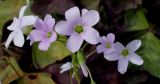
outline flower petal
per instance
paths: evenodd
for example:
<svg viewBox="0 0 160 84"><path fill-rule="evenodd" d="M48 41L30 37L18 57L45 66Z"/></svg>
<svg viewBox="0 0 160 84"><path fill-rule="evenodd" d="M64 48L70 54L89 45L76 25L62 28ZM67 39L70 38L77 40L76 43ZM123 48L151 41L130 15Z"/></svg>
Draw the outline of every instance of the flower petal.
<svg viewBox="0 0 160 84"><path fill-rule="evenodd" d="M73 33L69 38L67 42L67 48L73 53L79 50L83 42L83 40L80 35L76 34L78 33Z"/></svg>
<svg viewBox="0 0 160 84"><path fill-rule="evenodd" d="M60 73L62 73L71 69L71 62L68 62L64 64L59 68L61 68Z"/></svg>
<svg viewBox="0 0 160 84"><path fill-rule="evenodd" d="M38 17L36 17L32 15L28 16L26 16L22 17L21 21L23 22L21 24L22 26L23 27L35 24L35 22L37 18Z"/></svg>
<svg viewBox="0 0 160 84"><path fill-rule="evenodd" d="M114 52L110 53L106 52L104 52L104 58L110 61L115 61L119 59L120 58L118 54L119 53Z"/></svg>
<svg viewBox="0 0 160 84"><path fill-rule="evenodd" d="M82 63L80 63L81 68L84 76L87 77L88 77L88 72L86 64Z"/></svg>
<svg viewBox="0 0 160 84"><path fill-rule="evenodd" d="M122 74L123 74L127 71L128 63L128 59L120 59L118 62L118 71Z"/></svg>
<svg viewBox="0 0 160 84"><path fill-rule="evenodd" d="M13 19L13 21L11 25L7 27L7 29L12 31L15 30L20 30L21 26L21 22L20 24L19 18L18 20L15 16Z"/></svg>
<svg viewBox="0 0 160 84"><path fill-rule="evenodd" d="M57 35L55 31L52 31L52 33L49 39L50 43L56 41L57 37Z"/></svg>
<svg viewBox="0 0 160 84"><path fill-rule="evenodd" d="M15 46L22 47L24 44L24 37L22 32L21 31L17 31L13 40Z"/></svg>
<svg viewBox="0 0 160 84"><path fill-rule="evenodd" d="M111 53L115 51L115 49L114 44L111 44L111 48L105 48L104 52L105 51L107 53Z"/></svg>
<svg viewBox="0 0 160 84"><path fill-rule="evenodd" d="M27 5L23 6L20 10L19 15L19 19L23 17L24 15L25 10L26 10L29 5Z"/></svg>
<svg viewBox="0 0 160 84"><path fill-rule="evenodd" d="M130 62L132 62L134 64L138 65L142 65L144 61L143 60L142 58L135 53L131 53L130 56L130 60L129 58Z"/></svg>
<svg viewBox="0 0 160 84"><path fill-rule="evenodd" d="M8 48L9 46L16 34L16 32L12 31L14 32L9 33L11 34L9 35L7 40L5 44L5 47Z"/></svg>
<svg viewBox="0 0 160 84"><path fill-rule="evenodd" d="M86 9L82 9L82 16L86 13L89 11Z"/></svg>
<svg viewBox="0 0 160 84"><path fill-rule="evenodd" d="M100 37L98 32L93 28L86 28L86 29L82 35L83 39L89 43L92 44L96 44L100 41Z"/></svg>
<svg viewBox="0 0 160 84"><path fill-rule="evenodd" d="M39 29L34 29L36 30L32 30L30 34L29 39L32 41L41 41L45 39L46 37L46 32L43 31Z"/></svg>
<svg viewBox="0 0 160 84"><path fill-rule="evenodd" d="M104 36L102 36L100 40L100 43L105 44L106 44L107 40L108 39Z"/></svg>
<svg viewBox="0 0 160 84"><path fill-rule="evenodd" d="M43 21L39 18L37 18L34 26L35 26L36 30L37 29L45 30L46 32L45 28L46 30L45 26L46 27ZM47 30L47 32L48 32L48 31Z"/></svg>
<svg viewBox="0 0 160 84"><path fill-rule="evenodd" d="M131 42L127 44L126 48L131 52L133 52L137 50L141 45L141 40L135 40L131 41Z"/></svg>
<svg viewBox="0 0 160 84"><path fill-rule="evenodd" d="M89 11L82 16L82 21L83 25L87 26L91 26L89 27L93 26L98 23L99 19L100 19L100 17L98 12L94 10L91 10Z"/></svg>
<svg viewBox="0 0 160 84"><path fill-rule="evenodd" d="M59 21L55 26L55 31L60 34L65 35L71 35L71 34L73 31L73 25L68 23L67 21Z"/></svg>
<svg viewBox="0 0 160 84"><path fill-rule="evenodd" d="M47 14L44 19L44 23L45 23L49 31L53 31L53 28L55 24L55 19L51 17L53 16L49 15L51 14Z"/></svg>
<svg viewBox="0 0 160 84"><path fill-rule="evenodd" d="M115 39L115 35L113 33L109 33L108 35L107 33L107 42L112 43L114 43Z"/></svg>
<svg viewBox="0 0 160 84"><path fill-rule="evenodd" d="M78 7L74 7L72 8L71 8L65 12L65 16L66 20L70 21L77 20L75 19L80 18L80 12Z"/></svg>
<svg viewBox="0 0 160 84"><path fill-rule="evenodd" d="M96 49L97 53L102 53L105 49L104 45L101 44L97 46Z"/></svg>
<svg viewBox="0 0 160 84"><path fill-rule="evenodd" d="M40 42L39 47L39 49L43 51L47 51L50 45L50 44L49 40L45 39L44 40Z"/></svg>
<svg viewBox="0 0 160 84"><path fill-rule="evenodd" d="M114 45L114 47L115 51L119 51L120 52L124 49L126 48L119 42L116 42Z"/></svg>

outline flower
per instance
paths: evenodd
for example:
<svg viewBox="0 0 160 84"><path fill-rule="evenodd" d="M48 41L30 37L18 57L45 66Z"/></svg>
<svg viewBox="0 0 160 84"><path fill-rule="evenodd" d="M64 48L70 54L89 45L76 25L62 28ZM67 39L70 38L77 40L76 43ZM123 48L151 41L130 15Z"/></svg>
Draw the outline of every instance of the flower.
<svg viewBox="0 0 160 84"><path fill-rule="evenodd" d="M87 65L84 63L79 63L80 66L83 74L85 77L88 77L88 71L89 73Z"/></svg>
<svg viewBox="0 0 160 84"><path fill-rule="evenodd" d="M110 53L114 51L115 50L114 47L115 35L113 33L109 33L108 35L107 33L107 37L103 36L102 37L100 42L101 44L97 46L96 51L98 52L96 53L100 53L104 52L104 56L106 53Z"/></svg>
<svg viewBox="0 0 160 84"><path fill-rule="evenodd" d="M65 17L67 21L59 21L55 26L55 31L60 34L70 36L67 42L67 48L73 53L77 52L80 48L84 40L89 43L92 44L97 44L99 41L99 33L91 26L94 26L97 22L98 24L99 18L100 20L99 14L96 10L92 10L88 11L87 9L83 9L82 11L82 15L80 15L80 11L78 7L74 7L70 9L65 12Z"/></svg>
<svg viewBox="0 0 160 84"><path fill-rule="evenodd" d="M42 21L42 20L38 18L35 23L35 28L37 29L32 30L30 34L29 38L31 41L31 45L33 42L40 41L39 48L40 50L47 51L49 47L52 42L56 41L57 37L57 35L55 31L54 30L55 21L54 17L53 19L51 15L47 14L44 19L44 21Z"/></svg>
<svg viewBox="0 0 160 84"><path fill-rule="evenodd" d="M143 64L143 60L140 56L135 53L135 52L141 45L141 40L134 40L130 42L130 44L129 42L125 48L121 43L117 42L115 44L115 48L116 50L111 53L107 54L106 53L104 57L108 60L112 61L113 60L118 60L118 71L122 74L124 74L127 70L128 65L129 61L134 64L138 65L142 65Z"/></svg>
<svg viewBox="0 0 160 84"><path fill-rule="evenodd" d="M15 45L19 47L22 47L24 44L24 42L23 29L27 26L31 25L35 23L36 17L32 15L26 16L24 16L24 13L26 9L28 6L29 5L24 6L20 9L19 18L14 17L13 19L13 23L11 25L6 28L11 31L12 31L9 36L5 44L5 47L8 48L13 39L14 45Z"/></svg>
<svg viewBox="0 0 160 84"><path fill-rule="evenodd" d="M71 62L67 62L60 67L61 68L60 73L62 73L71 69L72 67L71 66Z"/></svg>
<svg viewBox="0 0 160 84"><path fill-rule="evenodd" d="M61 68L60 73L62 73L71 69L72 67L73 69L73 67L71 62L67 62L60 67ZM83 75L86 77L88 76L88 68L86 64L84 63L79 63L80 66L82 70ZM73 76L74 76L74 75L73 74Z"/></svg>

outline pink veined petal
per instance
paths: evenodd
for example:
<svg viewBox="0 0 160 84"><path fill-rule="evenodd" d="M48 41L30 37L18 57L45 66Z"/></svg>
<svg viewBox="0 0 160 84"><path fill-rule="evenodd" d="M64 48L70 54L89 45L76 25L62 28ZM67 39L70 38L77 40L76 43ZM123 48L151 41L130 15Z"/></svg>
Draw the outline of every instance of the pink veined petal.
<svg viewBox="0 0 160 84"><path fill-rule="evenodd" d="M117 52L107 53L109 52L104 52L104 58L110 61L115 61L119 59L120 57L118 53Z"/></svg>
<svg viewBox="0 0 160 84"><path fill-rule="evenodd" d="M26 10L29 5L27 5L23 6L20 10L19 15L19 19L23 17L24 15L25 10Z"/></svg>
<svg viewBox="0 0 160 84"><path fill-rule="evenodd" d="M99 13L98 12L94 10L91 10L89 11L82 16L82 21L83 25L87 26L91 26L90 27L95 25L96 24L97 24L100 19Z"/></svg>
<svg viewBox="0 0 160 84"><path fill-rule="evenodd" d="M80 48L83 42L83 40L80 35L79 35L76 33L72 33L67 42L67 48L73 53L77 52Z"/></svg>
<svg viewBox="0 0 160 84"><path fill-rule="evenodd" d="M11 35L9 35L7 40L5 44L5 46L7 49L15 36L16 32L14 31L9 34Z"/></svg>
<svg viewBox="0 0 160 84"><path fill-rule="evenodd" d="M80 18L80 11L78 7L74 7L72 8L71 8L65 12L65 16L66 20L70 21L75 20L78 18Z"/></svg>
<svg viewBox="0 0 160 84"><path fill-rule="evenodd" d="M87 77L88 77L88 72L86 64L82 63L80 63L81 68L84 76Z"/></svg>
<svg viewBox="0 0 160 84"><path fill-rule="evenodd" d="M49 39L50 43L56 41L57 37L57 35L55 31L52 31L52 33Z"/></svg>
<svg viewBox="0 0 160 84"><path fill-rule="evenodd" d="M13 19L13 21L11 25L7 27L7 29L12 31L15 30L20 30L21 28L21 24L19 20L19 18L18 20L15 16Z"/></svg>
<svg viewBox="0 0 160 84"><path fill-rule="evenodd" d="M126 48L119 42L116 42L114 45L114 47L115 51L119 51L120 52L124 49Z"/></svg>
<svg viewBox="0 0 160 84"><path fill-rule="evenodd" d="M71 34L73 31L73 25L69 23L66 21L59 21L55 26L55 31L60 34L65 35L71 35Z"/></svg>
<svg viewBox="0 0 160 84"><path fill-rule="evenodd" d="M36 29L34 30L32 30L30 34L30 38L29 39L33 41L41 41L45 39L46 37L47 39L46 34L46 32L42 30Z"/></svg>
<svg viewBox="0 0 160 84"><path fill-rule="evenodd" d="M93 28L86 28L86 29L82 35L82 38L87 42L91 44L96 44L100 41L100 37L98 32L96 32L98 31Z"/></svg>
<svg viewBox="0 0 160 84"><path fill-rule="evenodd" d="M100 39L100 43L105 44L106 44L107 40L108 39L104 36L103 35Z"/></svg>
<svg viewBox="0 0 160 84"><path fill-rule="evenodd" d="M101 44L97 46L96 49L97 53L101 53L104 52L105 48L103 44Z"/></svg>
<svg viewBox="0 0 160 84"><path fill-rule="evenodd" d="M50 46L50 44L49 40L45 39L44 40L40 42L39 47L39 49L43 51L47 51Z"/></svg>
<svg viewBox="0 0 160 84"><path fill-rule="evenodd" d="M40 29L48 32L45 27L46 27L43 21L39 18L37 18L35 22L35 25L34 25L36 29Z"/></svg>
<svg viewBox="0 0 160 84"><path fill-rule="evenodd" d="M135 53L131 53L130 56L129 61L130 59L130 63L131 62L134 64L138 65L142 65L144 61L143 60L140 56Z"/></svg>
<svg viewBox="0 0 160 84"><path fill-rule="evenodd" d="M120 59L118 62L118 71L122 74L124 74L127 70L128 64L128 62L129 64L128 59Z"/></svg>
<svg viewBox="0 0 160 84"><path fill-rule="evenodd" d="M49 31L53 31L53 28L55 24L55 19L51 17L53 16L49 15L51 14L47 14L44 19L44 23L45 23Z"/></svg>
<svg viewBox="0 0 160 84"><path fill-rule="evenodd" d="M108 35L107 33L107 42L112 43L114 43L115 39L115 35L113 33L109 33Z"/></svg>
<svg viewBox="0 0 160 84"><path fill-rule="evenodd" d="M16 33L14 39L13 38L14 45L18 47L22 47L24 44L24 37L22 31L16 31Z"/></svg>
<svg viewBox="0 0 160 84"><path fill-rule="evenodd" d="M141 40L134 40L132 41L131 42L127 44L126 48L131 52L133 52L137 50L137 48L138 50L141 45Z"/></svg>
<svg viewBox="0 0 160 84"><path fill-rule="evenodd" d="M32 15L28 16L25 16L21 18L21 20L22 24L21 22L22 27L23 27L35 24L35 22L37 18L38 17L36 17Z"/></svg>
<svg viewBox="0 0 160 84"><path fill-rule="evenodd" d="M82 16L86 13L89 11L86 9L82 9Z"/></svg>

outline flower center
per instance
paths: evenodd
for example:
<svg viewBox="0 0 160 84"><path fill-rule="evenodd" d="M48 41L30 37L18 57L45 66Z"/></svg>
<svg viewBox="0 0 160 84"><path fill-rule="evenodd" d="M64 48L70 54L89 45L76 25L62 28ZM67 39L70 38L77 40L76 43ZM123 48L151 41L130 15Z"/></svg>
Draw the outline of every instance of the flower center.
<svg viewBox="0 0 160 84"><path fill-rule="evenodd" d="M80 25L78 25L77 27L76 25L75 32L80 33L82 33L84 30L82 26Z"/></svg>
<svg viewBox="0 0 160 84"><path fill-rule="evenodd" d="M111 48L111 44L107 42L106 44L106 48Z"/></svg>
<svg viewBox="0 0 160 84"><path fill-rule="evenodd" d="M126 49L124 49L121 54L125 57L127 57L129 55L129 51Z"/></svg>
<svg viewBox="0 0 160 84"><path fill-rule="evenodd" d="M48 32L47 35L48 38L50 38L51 34L51 32Z"/></svg>

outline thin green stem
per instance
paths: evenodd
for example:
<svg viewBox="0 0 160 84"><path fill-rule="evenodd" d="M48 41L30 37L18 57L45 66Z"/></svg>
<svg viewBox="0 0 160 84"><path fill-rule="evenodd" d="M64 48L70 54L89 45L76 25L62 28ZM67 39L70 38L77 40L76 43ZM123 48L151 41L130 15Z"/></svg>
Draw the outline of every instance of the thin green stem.
<svg viewBox="0 0 160 84"><path fill-rule="evenodd" d="M73 70L75 73L75 79L77 80L78 84L80 84L79 75L77 69L78 71L77 67L77 64L74 63L78 62L75 60L78 59L74 57L76 57L76 54L74 53L71 54L72 57L70 58L72 58Z"/></svg>
<svg viewBox="0 0 160 84"><path fill-rule="evenodd" d="M90 77L91 83L92 84L96 84L93 79L89 69L88 70L88 66L87 69Z"/></svg>
<svg viewBox="0 0 160 84"><path fill-rule="evenodd" d="M70 80L71 84L73 84L72 81L72 69L70 69ZM71 62L71 66L72 68L72 64Z"/></svg>
<svg viewBox="0 0 160 84"><path fill-rule="evenodd" d="M86 56L86 58L89 58L92 54L96 53L96 50L93 51Z"/></svg>
<svg viewBox="0 0 160 84"><path fill-rule="evenodd" d="M85 44L82 48L81 50L83 51L88 44L89 43L85 43Z"/></svg>

